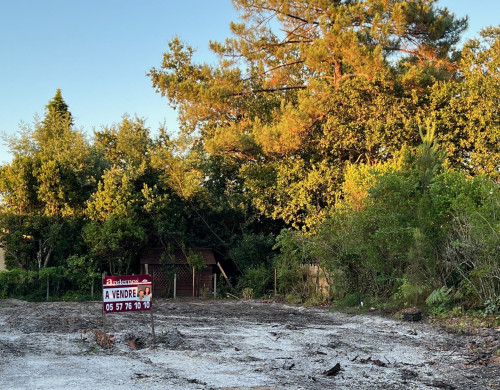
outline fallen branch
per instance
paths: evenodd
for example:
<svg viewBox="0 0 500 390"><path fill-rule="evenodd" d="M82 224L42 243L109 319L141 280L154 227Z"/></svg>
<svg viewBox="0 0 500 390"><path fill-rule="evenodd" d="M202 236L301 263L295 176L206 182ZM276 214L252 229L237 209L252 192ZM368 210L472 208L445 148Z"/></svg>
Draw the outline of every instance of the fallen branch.
<svg viewBox="0 0 500 390"><path fill-rule="evenodd" d="M240 298L232 294L228 293L226 293L226 295L234 298L238 300L240 299Z"/></svg>

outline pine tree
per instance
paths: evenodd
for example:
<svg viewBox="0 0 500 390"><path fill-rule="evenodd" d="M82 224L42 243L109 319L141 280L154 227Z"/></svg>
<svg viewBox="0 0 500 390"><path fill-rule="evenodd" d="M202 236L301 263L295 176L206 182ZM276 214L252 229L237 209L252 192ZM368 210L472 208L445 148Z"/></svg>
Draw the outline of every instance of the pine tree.
<svg viewBox="0 0 500 390"><path fill-rule="evenodd" d="M217 65L197 64L192 61L194 50L176 38L170 43L160 68L151 68L150 75L154 87L178 109L181 128L186 138L212 155L228 156L241 166L240 174L244 181L247 193L262 213L300 226L321 218L338 196L345 166L349 163L385 161L399 154L404 144L414 148L420 143L417 116L426 111L430 87L439 80L448 80L456 76L455 46L467 24L467 19L458 19L445 8L438 8L435 0L234 0L235 7L241 11L242 22L230 24L234 36L221 43L211 42L211 49L220 57Z"/></svg>

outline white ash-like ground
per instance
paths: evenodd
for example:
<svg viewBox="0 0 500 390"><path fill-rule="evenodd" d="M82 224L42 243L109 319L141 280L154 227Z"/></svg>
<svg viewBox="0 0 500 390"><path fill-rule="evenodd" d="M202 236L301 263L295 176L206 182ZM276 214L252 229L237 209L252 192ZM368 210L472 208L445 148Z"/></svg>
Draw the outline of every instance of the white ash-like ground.
<svg viewBox="0 0 500 390"><path fill-rule="evenodd" d="M0 389L287 389L500 389L500 366L495 356L482 355L481 345L500 342L500 331L493 329L474 335L453 334L424 322L404 322L378 315L355 315L333 312L325 308L309 308L287 305L272 301L186 301L154 300L154 320L156 344L153 344L150 312L107 314L106 331L114 336L112 347L104 350L96 341L96 332L103 329L102 302L66 302L32 303L15 300L0 300Z"/></svg>

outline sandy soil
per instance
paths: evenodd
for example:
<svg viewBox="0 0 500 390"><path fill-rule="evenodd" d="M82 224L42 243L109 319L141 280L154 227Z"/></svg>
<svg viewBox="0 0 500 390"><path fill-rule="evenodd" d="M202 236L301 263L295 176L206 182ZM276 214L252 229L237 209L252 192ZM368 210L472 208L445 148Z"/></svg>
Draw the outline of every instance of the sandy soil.
<svg viewBox="0 0 500 390"><path fill-rule="evenodd" d="M118 313L106 316L107 332L115 336L111 348L102 348L96 341L96 334L102 327L101 302L69 303L31 303L14 300L0 300L0 389L323 389L500 389L500 366L498 356L493 351L500 349L500 331L493 329L471 335L453 334L423 322L403 322L376 315L353 315L331 312L326 308L307 308L268 301L183 301L159 300L154 302L155 346L152 341L150 312Z"/></svg>

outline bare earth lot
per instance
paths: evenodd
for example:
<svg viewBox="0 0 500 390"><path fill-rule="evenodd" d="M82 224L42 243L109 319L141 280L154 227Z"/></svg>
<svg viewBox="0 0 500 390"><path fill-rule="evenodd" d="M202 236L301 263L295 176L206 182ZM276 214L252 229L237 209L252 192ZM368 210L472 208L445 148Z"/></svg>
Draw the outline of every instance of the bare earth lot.
<svg viewBox="0 0 500 390"><path fill-rule="evenodd" d="M159 300L154 302L154 320L157 345L152 345L150 312L107 314L108 332L114 335L113 347L105 349L96 343L96 331L102 328L101 302L69 303L31 303L15 300L0 300L0 389L319 389L500 389L500 366L498 356L490 352L500 346L500 331L487 329L475 335L452 334L423 322L408 323L373 315L353 315L329 312L327 308L306 308L267 301L183 301ZM341 370L331 375L325 374L338 363Z"/></svg>

